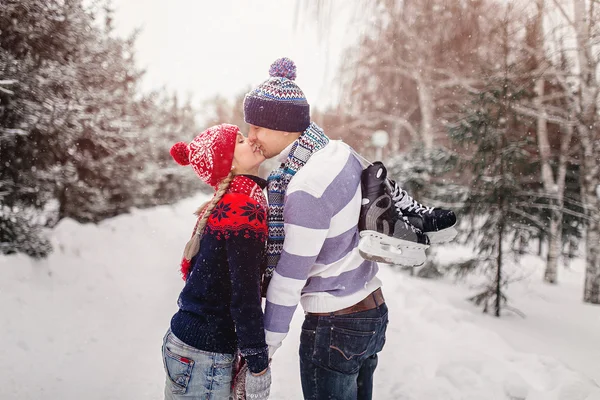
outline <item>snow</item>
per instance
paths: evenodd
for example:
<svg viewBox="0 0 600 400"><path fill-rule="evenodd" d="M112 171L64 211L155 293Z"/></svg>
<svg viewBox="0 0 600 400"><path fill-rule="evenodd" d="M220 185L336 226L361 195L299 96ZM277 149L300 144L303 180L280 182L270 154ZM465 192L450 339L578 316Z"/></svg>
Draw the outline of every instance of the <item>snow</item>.
<svg viewBox="0 0 600 400"><path fill-rule="evenodd" d="M570 367L581 372L600 385L600 371L598 367L600 358L600 346L598 346L598 332L600 332L600 307L582 302L585 261L581 258L574 259L567 268L559 267L558 285L550 285L543 282L544 262L540 257L525 255L518 264L520 280L510 284L506 292L511 306L515 307L526 315L525 319L506 311L501 319L491 318L481 314L481 310L464 301L468 293L476 293L472 286L477 279L473 277L466 282L457 284L449 279L442 281L419 283L424 284L431 290L442 296L454 306L474 314L479 324L499 333L518 350L547 354L561 361ZM460 260L468 257L469 250L459 246L446 246L434 256L439 259L452 260Z"/></svg>
<svg viewBox="0 0 600 400"><path fill-rule="evenodd" d="M197 196L174 205L140 210L93 225L64 220L51 232L55 250L48 259L36 262L24 256L0 256L0 391L0 399L162 399L164 375L160 353L161 340L176 309L176 299L183 284L178 273L178 261L194 223L193 212L205 197ZM582 268L579 264L559 277L566 283L554 288L537 285L533 274L530 285L514 291L515 305L527 314L527 319L509 315L501 321L485 315L463 300L470 292L464 285L454 285L447 281L433 282L413 278L383 265L380 274L391 315L386 346L381 354L375 380L374 399L466 399L591 400L600 399L600 389L591 378L599 380L597 368L592 366L600 357L593 339L599 330L600 310L580 303ZM299 309L294 318L292 331L273 360L272 399L301 399L297 350L302 314ZM460 255L459 249L446 254Z"/></svg>

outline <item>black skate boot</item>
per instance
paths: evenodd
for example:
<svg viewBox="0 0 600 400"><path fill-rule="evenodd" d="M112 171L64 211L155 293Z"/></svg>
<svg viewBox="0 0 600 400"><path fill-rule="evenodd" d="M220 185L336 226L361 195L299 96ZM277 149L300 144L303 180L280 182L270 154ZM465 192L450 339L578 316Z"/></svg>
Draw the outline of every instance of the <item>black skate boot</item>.
<svg viewBox="0 0 600 400"><path fill-rule="evenodd" d="M406 266L415 266L422 265L426 259L425 251L429 246L429 239L423 232L413 226L407 219L397 214L392 198L386 187L387 172L382 162L376 162L364 170L361 177L362 203L359 221L360 240L358 248L362 257L368 260Z"/></svg>
<svg viewBox="0 0 600 400"><path fill-rule="evenodd" d="M437 208L424 206L416 201L393 180L387 182L397 213L407 218L412 222L429 237L431 244L436 244L448 242L454 239L457 235L457 231L454 227L456 223L456 216L453 211ZM419 225L419 218L422 224L423 225Z"/></svg>

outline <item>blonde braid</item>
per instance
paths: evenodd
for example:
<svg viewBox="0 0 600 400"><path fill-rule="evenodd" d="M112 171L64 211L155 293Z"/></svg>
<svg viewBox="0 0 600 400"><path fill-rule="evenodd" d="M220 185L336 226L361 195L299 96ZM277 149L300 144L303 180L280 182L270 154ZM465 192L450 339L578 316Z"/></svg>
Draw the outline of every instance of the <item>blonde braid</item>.
<svg viewBox="0 0 600 400"><path fill-rule="evenodd" d="M184 258L190 260L200 251L200 241L209 217L217 203L219 202L227 191L235 175L232 170L226 178L219 183L216 191L211 200L204 203L201 207L196 210L195 214L199 216L199 219L197 223L192 237L186 245L184 252Z"/></svg>

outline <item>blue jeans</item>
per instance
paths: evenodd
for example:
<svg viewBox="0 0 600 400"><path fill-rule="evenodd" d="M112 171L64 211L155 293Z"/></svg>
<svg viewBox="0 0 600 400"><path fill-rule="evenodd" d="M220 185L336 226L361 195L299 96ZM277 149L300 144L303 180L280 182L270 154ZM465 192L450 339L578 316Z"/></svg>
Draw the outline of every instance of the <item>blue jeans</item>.
<svg viewBox="0 0 600 400"><path fill-rule="evenodd" d="M308 400L332 399L355 400L372 399L373 376L377 363L377 353L382 350L385 342L385 334L388 322L388 308L383 304L374 309L340 316L317 316L307 315L303 324L300 342L300 363L301 379L304 398Z"/></svg>
<svg viewBox="0 0 600 400"><path fill-rule="evenodd" d="M166 375L165 400L194 399L229 399L231 393L233 354L225 354L202 351L186 344L177 338L169 329L163 340L162 355Z"/></svg>

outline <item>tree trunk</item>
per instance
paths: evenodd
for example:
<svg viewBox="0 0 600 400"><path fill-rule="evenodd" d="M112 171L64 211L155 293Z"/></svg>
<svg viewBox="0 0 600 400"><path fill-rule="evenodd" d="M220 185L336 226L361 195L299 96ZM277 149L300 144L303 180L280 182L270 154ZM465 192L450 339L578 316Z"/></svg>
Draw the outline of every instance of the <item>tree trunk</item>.
<svg viewBox="0 0 600 400"><path fill-rule="evenodd" d="M580 126L579 129L585 133L582 135L582 145L584 152L583 162L584 178L584 184L582 188L582 196L585 207L586 205L588 220L586 226L586 273L584 287L584 302L596 304L600 304L600 180L598 176L600 174L598 163L594 161L594 151L591 136L594 132L587 126Z"/></svg>
<svg viewBox="0 0 600 400"><path fill-rule="evenodd" d="M561 233L562 229L562 213L553 209L550 225L549 245L544 279L547 283L556 284L557 280L558 261L561 248L562 237Z"/></svg>
<svg viewBox="0 0 600 400"><path fill-rule="evenodd" d="M538 112L537 123L537 139L541 162L541 178L545 192L548 196L549 202L552 207L548 238L548 249L544 279L547 283L556 284L558 272L558 260L561 252L562 236L562 231L564 184L567 158L565 153L569 151L570 138L569 133L572 129L567 132L567 138L562 139L559 165L556 180L551 167L551 149L548 137L548 126L546 110L542 100L545 94L545 86L546 80L543 73L535 84L535 92L534 105ZM536 55L538 69L543 65L545 58L543 27L544 5L544 0L538 0L537 24L538 28L536 42L537 46Z"/></svg>
<svg viewBox="0 0 600 400"><path fill-rule="evenodd" d="M558 168L555 187L556 189L555 194L556 198L551 201L555 207L552 211L550 227L551 232L545 279L548 282L553 284L557 282L557 278L558 260L561 253L562 243L562 227L564 200L565 184L569 154L569 150L574 130L572 126L567 126L565 134L562 138L560 150Z"/></svg>
<svg viewBox="0 0 600 400"><path fill-rule="evenodd" d="M545 274L544 278L546 282L553 284L557 283L557 278L558 260L560 253L560 245L562 241L562 204L559 206L558 196L562 197L563 193L559 194L558 187L558 182L555 182L554 175L550 164L551 154L551 149L548 138L547 119L542 99L545 93L545 81L543 77L540 77L535 86L536 98L535 96L534 103L538 111L537 126L537 137L538 145L541 161L541 179L546 193L552 206L550 226L548 237L549 241ZM564 190L564 180L562 185Z"/></svg>
<svg viewBox="0 0 600 400"><path fill-rule="evenodd" d="M504 226L504 221L500 221L498 229L499 230L498 237L498 254L497 259L496 284L495 314L496 318L501 316L501 303L502 295L501 290L502 268L502 245Z"/></svg>
<svg viewBox="0 0 600 400"><path fill-rule="evenodd" d="M584 288L584 302L595 304L600 304L600 224L596 221L594 221L589 223L586 233L586 274Z"/></svg>
<svg viewBox="0 0 600 400"><path fill-rule="evenodd" d="M583 151L582 164L584 176L582 188L582 197L588 219L586 229L586 274L584 286L584 302L600 304L600 167L597 160L600 155L600 150L595 142L600 139L600 135L595 125L596 121L597 103L599 88L598 81L596 77L598 62L594 57L593 48L592 28L593 21L586 17L586 0L573 0L574 22L576 33L577 54L579 65L580 104L577 127Z"/></svg>
<svg viewBox="0 0 600 400"><path fill-rule="evenodd" d="M430 87L427 79L421 76L416 82L418 87L418 92L419 104L421 115L421 136L425 149L428 150L432 149L434 140L433 135L433 130L434 106L432 88Z"/></svg>

